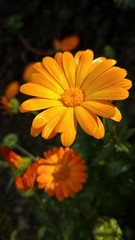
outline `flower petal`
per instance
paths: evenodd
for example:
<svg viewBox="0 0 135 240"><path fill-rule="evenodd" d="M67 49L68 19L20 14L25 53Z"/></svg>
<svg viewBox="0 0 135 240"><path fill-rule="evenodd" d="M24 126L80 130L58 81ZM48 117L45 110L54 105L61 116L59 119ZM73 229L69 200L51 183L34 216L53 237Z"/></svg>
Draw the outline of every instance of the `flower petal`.
<svg viewBox="0 0 135 240"><path fill-rule="evenodd" d="M62 105L61 102L57 101L57 100L37 98L31 98L31 99L24 101L20 106L20 111L23 112L31 111L35 111L43 109L48 108L55 106L58 106Z"/></svg>
<svg viewBox="0 0 135 240"><path fill-rule="evenodd" d="M66 108L65 114L64 115L60 120L55 129L56 132L64 132L66 128L67 129L69 127L71 119L72 119L73 112L73 108Z"/></svg>
<svg viewBox="0 0 135 240"><path fill-rule="evenodd" d="M47 57L43 58L43 63L48 72L52 75L55 80L59 83L64 90L68 89L69 87L66 77L65 77L63 72L56 61L52 58L50 57Z"/></svg>
<svg viewBox="0 0 135 240"><path fill-rule="evenodd" d="M62 106L55 106L53 107L48 109L38 114L34 119L32 125L34 128L38 128L42 127L58 115L59 117L59 114L63 113L66 108Z"/></svg>
<svg viewBox="0 0 135 240"><path fill-rule="evenodd" d="M92 135L93 136L97 128L96 115L94 115L94 114L83 107L81 106L79 106L75 108L75 113L78 121L83 130L90 135Z"/></svg>
<svg viewBox="0 0 135 240"><path fill-rule="evenodd" d="M59 98L59 95L53 91L40 85L33 83L27 83L23 85L22 85L20 89L21 92L28 95L33 96L39 97L42 98L57 99Z"/></svg>
<svg viewBox="0 0 135 240"><path fill-rule="evenodd" d="M122 118L122 117L121 113L117 107L115 107L115 114L111 119L115 121L120 122Z"/></svg>
<svg viewBox="0 0 135 240"><path fill-rule="evenodd" d="M82 89L83 91L88 90L86 89L90 86L88 85L91 85L93 81L110 68L115 64L116 64L116 61L114 60L109 59L107 60L99 61L98 63L93 70L93 71L90 72L86 77L82 85Z"/></svg>
<svg viewBox="0 0 135 240"><path fill-rule="evenodd" d="M68 82L70 87L74 87L75 85L75 59L74 59L72 54L69 52L64 52L63 55L63 60L62 58L63 62L63 67L65 72L66 78L67 76L67 80Z"/></svg>
<svg viewBox="0 0 135 240"><path fill-rule="evenodd" d="M93 112L98 115L102 117L109 118L113 117L115 114L115 106L109 102L105 101L100 101L96 100L98 101L86 101L81 105L86 108L92 112Z"/></svg>
<svg viewBox="0 0 135 240"><path fill-rule="evenodd" d="M116 84L122 80L124 81L124 77L125 77L127 73L125 69L120 68L116 67L112 67L114 68L111 68L106 71L102 74L90 84L88 89L86 89L85 94L86 96L94 92L98 92L97 91L113 86L112 87Z"/></svg>
<svg viewBox="0 0 135 240"><path fill-rule="evenodd" d="M128 91L122 88L118 88L114 86L115 87L109 87L96 92L94 92L87 96L85 98L86 101L93 100L123 100L127 98L128 98L129 94Z"/></svg>
<svg viewBox="0 0 135 240"><path fill-rule="evenodd" d="M61 111L58 115L54 115L56 116L46 124L42 131L42 137L46 139L50 138L52 137L50 137L52 132L55 131L56 133L55 128L56 126L60 120L63 116L64 112L65 114L65 109L64 107L62 111L61 109Z"/></svg>
<svg viewBox="0 0 135 240"><path fill-rule="evenodd" d="M81 56L79 60L79 62L76 74L76 86L79 87L80 87L83 81L90 71L92 63L93 57L93 51L91 50L86 50Z"/></svg>
<svg viewBox="0 0 135 240"><path fill-rule="evenodd" d="M72 145L72 144L74 141L76 135L77 123L76 118L74 114L74 110L75 109L71 108L73 112L72 111L72 116L70 120L70 124L68 128L65 128L64 132L61 134L61 141L64 146L68 146Z"/></svg>
<svg viewBox="0 0 135 240"><path fill-rule="evenodd" d="M123 89L129 90L132 86L132 82L130 80L126 79L124 79L124 80L119 82L115 84L116 87L125 88Z"/></svg>
<svg viewBox="0 0 135 240"><path fill-rule="evenodd" d="M87 109L86 110L83 106L79 106L75 108L75 113L78 121L83 130L88 134L92 136L93 136L98 139L103 138L104 134L104 127L102 123L98 117L93 113Z"/></svg>
<svg viewBox="0 0 135 240"><path fill-rule="evenodd" d="M36 73L32 74L31 81L33 83L38 84L47 88L48 88L53 91L59 94L63 93L63 89L58 83L48 72L44 70L44 76L42 73L42 75L38 73Z"/></svg>

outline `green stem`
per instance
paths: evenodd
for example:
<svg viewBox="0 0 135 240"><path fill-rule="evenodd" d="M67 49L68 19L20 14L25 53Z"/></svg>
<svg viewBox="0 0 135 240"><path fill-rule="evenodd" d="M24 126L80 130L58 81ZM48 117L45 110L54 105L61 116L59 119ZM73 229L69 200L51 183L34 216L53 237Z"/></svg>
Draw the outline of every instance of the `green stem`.
<svg viewBox="0 0 135 240"><path fill-rule="evenodd" d="M32 159L31 160L35 162L35 157L25 149L19 145L17 143L15 146L19 151L28 156Z"/></svg>
<svg viewBox="0 0 135 240"><path fill-rule="evenodd" d="M56 223L55 225L52 220L51 219L51 218L48 213L46 209L45 208L44 204L43 203L34 190L34 195L36 200L37 200L40 205L45 216L45 220L47 223L51 228L51 229L55 230L55 235L58 234L56 235L61 235L61 234L57 226L56 227Z"/></svg>

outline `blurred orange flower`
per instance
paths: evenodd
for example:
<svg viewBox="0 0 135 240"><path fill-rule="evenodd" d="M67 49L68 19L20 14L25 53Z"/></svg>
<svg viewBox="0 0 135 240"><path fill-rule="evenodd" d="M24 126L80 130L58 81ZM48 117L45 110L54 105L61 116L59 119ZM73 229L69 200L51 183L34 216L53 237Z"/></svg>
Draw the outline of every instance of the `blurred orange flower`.
<svg viewBox="0 0 135 240"><path fill-rule="evenodd" d="M53 42L54 48L58 51L71 51L73 50L79 45L80 41L79 37L76 35L72 35L68 37L67 37L62 40L56 39L55 38Z"/></svg>
<svg viewBox="0 0 135 240"><path fill-rule="evenodd" d="M120 111L109 100L122 100L128 98L129 94L128 90L130 89L132 85L131 81L125 78L127 74L126 70L118 67L115 67L116 61L112 59L107 59L103 57L100 57L93 60L93 51L91 50L77 52L74 57L70 52L58 53L54 56L54 60L52 57L44 57L42 63L36 63L34 67L38 73L32 74L32 79L30 83L27 83L21 86L20 90L22 93L35 97L28 100L21 104L20 109L21 112L43 110L33 119L31 130L31 135L35 137L41 133L43 138L48 139L55 136L57 133L61 133L61 141L64 146L70 146L75 140L77 129L77 122L86 133L98 139L103 138L105 133L104 125L103 124L99 117L109 118L119 122L122 117Z"/></svg>
<svg viewBox="0 0 135 240"><path fill-rule="evenodd" d="M25 68L23 72L22 79L27 82L29 82L31 79L31 75L35 72L36 72L34 68L33 69L34 63L34 62L30 63L25 67Z"/></svg>
<svg viewBox="0 0 135 240"><path fill-rule="evenodd" d="M18 82L16 81L14 81L10 83L5 90L4 94L3 95L0 99L0 109L4 111L3 112L4 114L8 112L12 109L13 105L11 101L11 99L12 99L17 96L17 95L19 92L19 88L20 86Z"/></svg>
<svg viewBox="0 0 135 240"><path fill-rule="evenodd" d="M21 176L16 176L15 183L17 189L23 191L25 191L33 189L35 184L36 176L37 172L38 162L34 162L33 164L32 162L26 171L23 176L19 177Z"/></svg>
<svg viewBox="0 0 135 240"><path fill-rule="evenodd" d="M7 146L1 146L0 149L0 154L9 165L14 168L21 168L23 166L23 162L24 162L21 156L17 154L11 149Z"/></svg>
<svg viewBox="0 0 135 240"><path fill-rule="evenodd" d="M67 148L60 147L58 148L54 147L53 150L44 153L44 155L45 159L39 159L40 164L37 171L38 177L37 176L38 187L40 188L44 188L44 191L47 192L50 197L55 195L58 199L60 201L64 200L64 198L70 197L74 196L76 192L79 192L82 188L82 184L86 182L87 176L86 172L87 168L84 161L81 158L77 153L77 152L67 147Z"/></svg>

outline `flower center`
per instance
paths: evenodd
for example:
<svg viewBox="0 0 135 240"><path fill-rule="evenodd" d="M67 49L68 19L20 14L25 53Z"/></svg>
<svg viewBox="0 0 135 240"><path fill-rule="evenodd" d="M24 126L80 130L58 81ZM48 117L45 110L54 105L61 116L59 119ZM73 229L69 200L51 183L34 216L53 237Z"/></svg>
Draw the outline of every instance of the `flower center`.
<svg viewBox="0 0 135 240"><path fill-rule="evenodd" d="M60 164L56 166L54 170L53 176L58 180L63 180L68 178L70 171L69 167L65 166L64 166L61 164Z"/></svg>
<svg viewBox="0 0 135 240"><path fill-rule="evenodd" d="M81 89L76 87L73 87L69 89L64 92L61 96L61 100L64 104L65 105L68 107L76 107L80 105L81 105L81 104L83 101L84 97L83 93Z"/></svg>

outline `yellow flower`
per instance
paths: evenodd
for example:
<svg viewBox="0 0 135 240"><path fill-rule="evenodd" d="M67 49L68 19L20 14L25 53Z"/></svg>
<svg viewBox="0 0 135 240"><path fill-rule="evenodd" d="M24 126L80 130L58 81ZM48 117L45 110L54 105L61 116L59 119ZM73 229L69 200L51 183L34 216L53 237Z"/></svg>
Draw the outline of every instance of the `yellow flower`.
<svg viewBox="0 0 135 240"><path fill-rule="evenodd" d="M63 147L55 148L54 146L53 150L44 153L44 155L45 159L38 159L38 161L40 165L37 170L37 176L38 174L37 180L39 189L40 188L44 188L44 191L48 193L49 196L53 196L55 195L58 199L60 201L64 200L64 198L69 197L73 197L75 193L80 191L82 188L82 183L85 183L87 176L86 171L87 167L86 167L85 163L77 153L77 152L67 147L64 149Z"/></svg>
<svg viewBox="0 0 135 240"><path fill-rule="evenodd" d="M45 57L42 62L37 63L33 66L36 69L37 73L32 74L32 79L30 83L27 83L21 86L20 90L22 93L35 97L25 101L20 107L20 112L43 110L34 118L31 129L31 136L38 136L41 132L43 138L48 139L54 136L58 133L61 133L61 141L64 146L69 146L74 142L77 130L77 121L84 131L88 134L98 139L103 138L105 133L104 127L99 117L110 118L116 121L120 121L122 117L120 111L108 100L122 100L127 98L129 94L127 90L131 88L131 81L124 78L127 74L125 69L113 66L117 61L100 57L93 60L93 52L89 50L77 52L74 58L70 52L57 53L54 58L50 57Z"/></svg>

